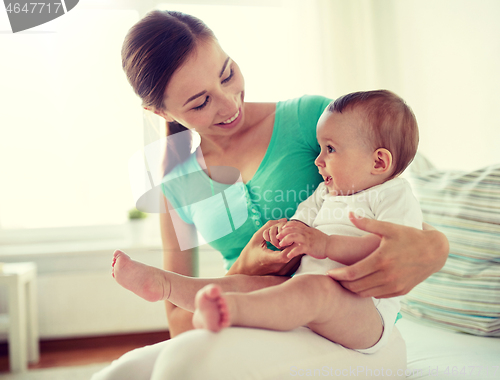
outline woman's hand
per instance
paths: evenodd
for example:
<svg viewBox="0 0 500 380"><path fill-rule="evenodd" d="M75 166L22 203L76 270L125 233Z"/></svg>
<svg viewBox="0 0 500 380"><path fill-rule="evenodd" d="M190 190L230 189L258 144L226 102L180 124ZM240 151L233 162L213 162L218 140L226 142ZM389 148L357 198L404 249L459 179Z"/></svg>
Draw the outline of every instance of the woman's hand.
<svg viewBox="0 0 500 380"><path fill-rule="evenodd" d="M276 248L280 248L280 242L278 238L277 237L279 233L280 233L282 229L287 223L288 222L286 218L283 218L275 221L273 221L277 223L271 223L268 227L264 229L263 234L262 234L265 241L269 242L275 246ZM268 221L264 227L268 225L269 223Z"/></svg>
<svg viewBox="0 0 500 380"><path fill-rule="evenodd" d="M286 265L290 261L287 257L286 252L267 249L266 241L263 236L264 232L272 227L282 223L285 219L269 221L255 233L243 250L238 258L226 274L227 275L239 274L254 275L267 275L271 274L284 275L290 271L287 269L292 264Z"/></svg>
<svg viewBox="0 0 500 380"><path fill-rule="evenodd" d="M334 269L328 272L331 277L341 283L344 287L361 296L368 297L387 298L407 294L410 290L429 276L442 268L448 256L449 248L447 239L443 234L429 226L424 224L424 230L363 218L356 218L352 217L351 220L355 226L362 230L373 233L381 237L380 246L372 253L364 259L350 266Z"/></svg>

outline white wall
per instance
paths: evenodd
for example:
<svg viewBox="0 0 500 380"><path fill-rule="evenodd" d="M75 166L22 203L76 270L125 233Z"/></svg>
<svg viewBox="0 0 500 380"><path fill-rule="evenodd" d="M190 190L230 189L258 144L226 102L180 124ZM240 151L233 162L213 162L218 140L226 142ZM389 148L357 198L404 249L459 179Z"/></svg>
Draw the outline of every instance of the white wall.
<svg viewBox="0 0 500 380"><path fill-rule="evenodd" d="M323 25L324 41L324 74L328 81L326 92L333 97L353 91L381 88L393 90L405 99L415 112L420 128L420 150L438 166L444 168L473 169L486 165L500 162L500 99L498 92L500 81L500 3L496 0L376 0L361 0L349 2L338 0L319 0Z"/></svg>
<svg viewBox="0 0 500 380"><path fill-rule="evenodd" d="M422 151L438 164L444 167L471 169L494 163L500 163L500 97L498 91L500 84L500 2L484 0L479 1L459 0L421 1L395 2L396 10L395 14L399 21L398 30L403 31L398 38L401 51L400 66L406 69L402 71L402 91L408 95L408 102L412 104L421 126Z"/></svg>

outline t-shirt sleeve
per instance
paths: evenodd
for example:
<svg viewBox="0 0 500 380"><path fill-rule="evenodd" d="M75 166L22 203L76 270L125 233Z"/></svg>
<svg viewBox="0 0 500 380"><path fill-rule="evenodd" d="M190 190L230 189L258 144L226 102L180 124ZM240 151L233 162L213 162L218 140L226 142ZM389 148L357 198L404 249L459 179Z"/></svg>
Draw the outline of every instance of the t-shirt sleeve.
<svg viewBox="0 0 500 380"><path fill-rule="evenodd" d="M387 189L380 194L379 200L374 207L374 211L377 220L384 221L407 226L422 229L422 225L423 219L420 204L413 194L410 185L404 180L399 178L400 179L395 179L402 182L401 186L392 187Z"/></svg>
<svg viewBox="0 0 500 380"><path fill-rule="evenodd" d="M316 127L319 119L323 112L330 103L331 99L322 96L312 95L306 95L300 98L298 109L299 126L302 137L307 144L313 149L319 151L316 135Z"/></svg>

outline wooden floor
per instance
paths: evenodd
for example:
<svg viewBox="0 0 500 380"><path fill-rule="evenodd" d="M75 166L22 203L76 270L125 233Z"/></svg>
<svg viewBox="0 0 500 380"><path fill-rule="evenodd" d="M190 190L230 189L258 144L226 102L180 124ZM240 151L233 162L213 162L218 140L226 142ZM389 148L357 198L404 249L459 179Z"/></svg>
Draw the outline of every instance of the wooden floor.
<svg viewBox="0 0 500 380"><path fill-rule="evenodd" d="M169 331L162 331L158 332L83 338L40 341L40 361L36 364L30 364L29 369L82 365L98 363L109 362L119 357L125 353L133 349L160 342L170 338ZM0 374L9 372L8 349L7 342L0 345Z"/></svg>

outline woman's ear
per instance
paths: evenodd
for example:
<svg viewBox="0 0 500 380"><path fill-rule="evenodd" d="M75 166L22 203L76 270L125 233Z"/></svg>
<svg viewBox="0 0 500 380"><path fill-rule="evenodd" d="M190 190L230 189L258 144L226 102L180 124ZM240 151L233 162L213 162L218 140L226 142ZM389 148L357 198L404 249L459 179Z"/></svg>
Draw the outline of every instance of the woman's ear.
<svg viewBox="0 0 500 380"><path fill-rule="evenodd" d="M392 155L390 151L384 148L378 148L373 154L373 166L371 174L390 174L392 167Z"/></svg>

